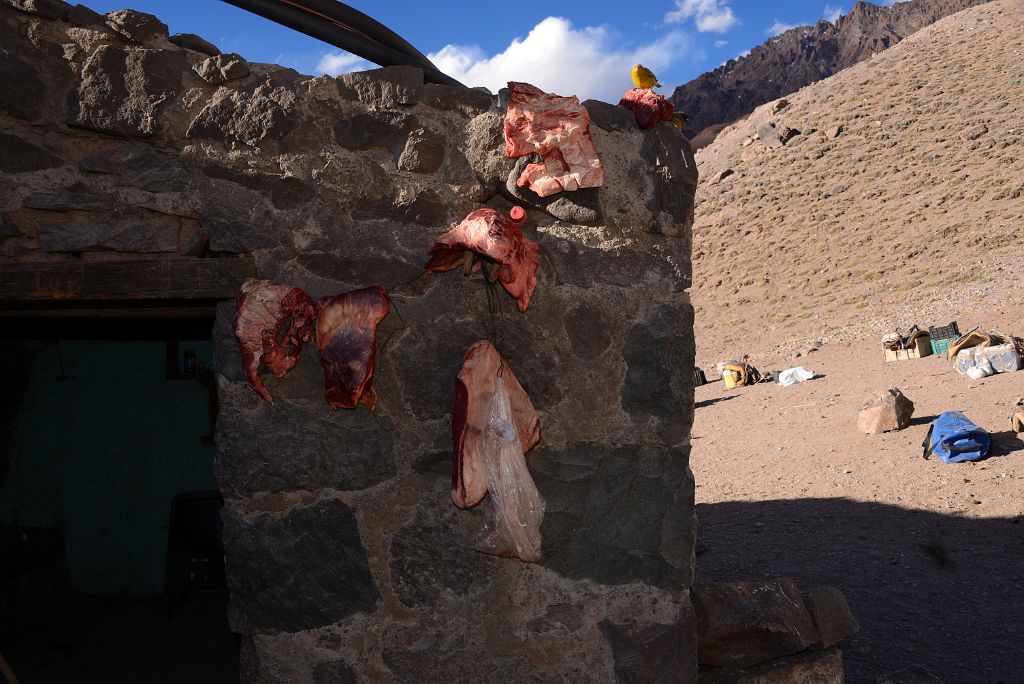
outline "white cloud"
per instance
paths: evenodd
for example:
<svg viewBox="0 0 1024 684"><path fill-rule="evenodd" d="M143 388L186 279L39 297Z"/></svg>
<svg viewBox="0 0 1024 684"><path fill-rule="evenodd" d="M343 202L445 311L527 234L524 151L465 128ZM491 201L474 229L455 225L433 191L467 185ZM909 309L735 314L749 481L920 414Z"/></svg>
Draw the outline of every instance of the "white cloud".
<svg viewBox="0 0 1024 684"><path fill-rule="evenodd" d="M376 66L357 56L347 52L340 51L338 52L324 54L320 59L316 67L317 74L329 74L335 76L339 74L375 68Z"/></svg>
<svg viewBox="0 0 1024 684"><path fill-rule="evenodd" d="M737 54L735 58L736 59L738 60L745 57L749 55L751 51L752 50L748 49Z"/></svg>
<svg viewBox="0 0 1024 684"><path fill-rule="evenodd" d="M714 47L716 48L720 48L725 47L728 43L728 41L724 40L718 40L714 42Z"/></svg>
<svg viewBox="0 0 1024 684"><path fill-rule="evenodd" d="M737 19L727 0L675 0L675 9L667 13L664 18L665 23L681 23L692 18L698 31L724 33L738 23Z"/></svg>
<svg viewBox="0 0 1024 684"><path fill-rule="evenodd" d="M827 3L823 11L823 18L832 23L835 23L843 13L843 8L840 6L835 6Z"/></svg>
<svg viewBox="0 0 1024 684"><path fill-rule="evenodd" d="M800 25L801 24L791 24L775 19L773 24L765 30L765 34L773 37L781 34Z"/></svg>
<svg viewBox="0 0 1024 684"><path fill-rule="evenodd" d="M476 46L449 45L427 56L440 70L471 87L484 86L495 92L509 81L528 82L548 92L616 102L631 85L630 69L633 63L641 63L658 73L685 57L697 56L690 37L680 31L670 32L651 43L633 48L620 48L615 44L619 36L607 27L584 27L577 30L566 18L548 17L540 22L523 38L516 38L502 52L489 56ZM663 78L666 93L672 92Z"/></svg>

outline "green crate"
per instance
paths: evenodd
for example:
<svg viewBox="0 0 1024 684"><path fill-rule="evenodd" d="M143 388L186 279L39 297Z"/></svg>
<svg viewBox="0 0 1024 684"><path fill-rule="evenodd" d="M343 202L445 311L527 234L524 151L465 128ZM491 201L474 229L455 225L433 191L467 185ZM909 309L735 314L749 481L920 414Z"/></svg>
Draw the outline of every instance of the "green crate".
<svg viewBox="0 0 1024 684"><path fill-rule="evenodd" d="M939 340L932 338L931 341L932 354L945 356L947 355L950 344L953 340L948 338Z"/></svg>
<svg viewBox="0 0 1024 684"><path fill-rule="evenodd" d="M929 334L933 340L937 339L941 340L948 339L954 339L960 336L960 333L956 321L954 321L945 326L933 327L929 327Z"/></svg>

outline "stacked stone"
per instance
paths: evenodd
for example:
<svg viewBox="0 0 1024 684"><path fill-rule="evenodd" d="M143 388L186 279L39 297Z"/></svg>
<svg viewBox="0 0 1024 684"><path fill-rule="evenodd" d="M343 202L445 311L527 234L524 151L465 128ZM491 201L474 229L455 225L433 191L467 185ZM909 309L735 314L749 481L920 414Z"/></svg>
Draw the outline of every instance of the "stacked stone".
<svg viewBox="0 0 1024 684"><path fill-rule="evenodd" d="M226 500L224 526L233 628L244 635L243 673L245 681L443 680L610 680L670 674L670 681L695 677L692 609L686 591L693 577L693 481L688 465L694 355L689 256L696 168L687 142L670 123L641 133L629 113L590 101L591 132L605 165L605 187L543 199L514 186L515 161L504 157L500 100L486 91L425 84L418 69L398 67L320 79L223 54L197 36L171 36L156 18L127 10L104 16L54 0L4 0L0 6L0 81L13 85L0 89L0 259L30 260L252 257L259 276L298 285L315 297L377 284L388 288L395 308L380 326L377 371L378 409L330 412L323 404L321 367L310 349L289 376L269 383L276 403L268 405L245 384L230 324L234 303L221 304L215 331L219 402L216 474ZM480 555L471 543L483 513L457 510L449 500L453 384L463 353L477 339L491 338L508 359L541 415L542 441L527 461L547 505L540 565ZM480 205L507 210L515 201L531 211L525 230L542 252L537 293L525 316L504 299L493 309L482 277L422 273L433 238Z"/></svg>

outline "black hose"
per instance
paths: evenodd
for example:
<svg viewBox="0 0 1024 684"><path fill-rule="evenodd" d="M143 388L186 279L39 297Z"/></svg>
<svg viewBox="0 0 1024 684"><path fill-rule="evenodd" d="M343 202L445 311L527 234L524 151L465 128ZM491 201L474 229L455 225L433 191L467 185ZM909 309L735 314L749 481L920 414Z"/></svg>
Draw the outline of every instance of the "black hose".
<svg viewBox="0 0 1024 684"><path fill-rule="evenodd" d="M428 62L425 64L408 55L369 39L315 14L277 0L223 0L228 3L338 47L382 66L411 65L423 70L425 80L434 83L465 87L461 83L443 73Z"/></svg>
<svg viewBox="0 0 1024 684"><path fill-rule="evenodd" d="M425 70L436 69L391 48L382 45L343 26L291 0L224 0L229 3L344 49L383 66L411 64Z"/></svg>
<svg viewBox="0 0 1024 684"><path fill-rule="evenodd" d="M307 9L323 15L351 30L394 50L404 53L417 60L432 67L437 68L430 60L413 46L388 28L367 15L352 7L336 0L284 0L290 4L300 5Z"/></svg>

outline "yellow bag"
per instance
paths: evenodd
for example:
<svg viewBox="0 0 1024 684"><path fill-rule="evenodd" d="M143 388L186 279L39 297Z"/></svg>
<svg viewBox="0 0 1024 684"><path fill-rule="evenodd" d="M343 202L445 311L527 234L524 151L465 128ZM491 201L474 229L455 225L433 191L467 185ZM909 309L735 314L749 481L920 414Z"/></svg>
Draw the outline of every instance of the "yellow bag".
<svg viewBox="0 0 1024 684"><path fill-rule="evenodd" d="M742 364L728 363L723 365L722 376L727 389L733 389L737 387L746 385L748 380L747 367Z"/></svg>

